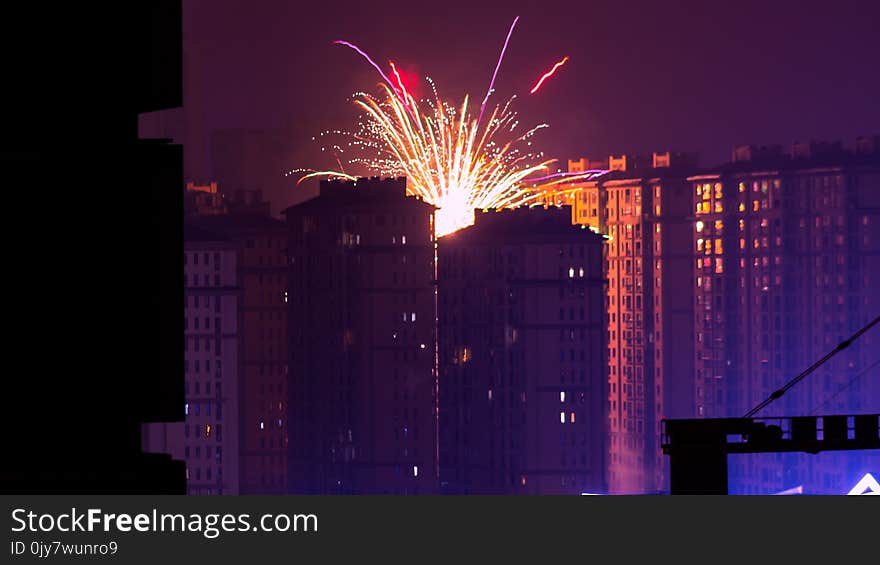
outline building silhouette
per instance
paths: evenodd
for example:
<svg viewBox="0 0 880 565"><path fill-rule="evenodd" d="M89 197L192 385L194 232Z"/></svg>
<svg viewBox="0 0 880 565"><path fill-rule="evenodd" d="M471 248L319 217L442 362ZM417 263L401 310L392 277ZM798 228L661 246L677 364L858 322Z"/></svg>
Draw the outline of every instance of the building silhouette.
<svg viewBox="0 0 880 565"><path fill-rule="evenodd" d="M350 182L324 181L317 197L286 209L288 236L289 409L290 492L313 494L346 493L365 494L378 493L419 494L435 492L437 476L436 422L434 208L419 199L407 196L405 179L372 179Z"/></svg>
<svg viewBox="0 0 880 565"><path fill-rule="evenodd" d="M48 17L44 6L16 2L5 7L3 38L6 119L0 153L6 186L11 186L9 210L35 210L51 235L48 244L22 245L8 257L22 274L20 286L10 291L21 305L8 311L17 368L14 377L3 380L1 492L40 493L185 493L185 467L167 455L144 453L139 439L142 422L182 421L184 406L183 354L180 337L183 325L182 148L162 140L137 139L138 114L181 105L181 8L179 0L132 4L125 20L108 27L104 7L56 6Z"/></svg>
<svg viewBox="0 0 880 565"><path fill-rule="evenodd" d="M483 494L579 494L584 491L606 492L605 469L607 454L607 353L602 262L602 237L581 226L572 226L569 208L522 208L512 210L476 212L475 225L440 238L439 251L440 478L443 492Z"/></svg>

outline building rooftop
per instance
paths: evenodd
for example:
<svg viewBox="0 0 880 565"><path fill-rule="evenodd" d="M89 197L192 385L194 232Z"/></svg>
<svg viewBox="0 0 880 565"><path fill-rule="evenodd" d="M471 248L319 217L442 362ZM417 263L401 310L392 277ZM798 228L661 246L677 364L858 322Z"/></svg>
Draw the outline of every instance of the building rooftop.
<svg viewBox="0 0 880 565"><path fill-rule="evenodd" d="M285 215L292 211L302 211L331 205L335 207L346 206L372 206L379 202L407 202L418 203L431 208L436 207L416 196L407 196L406 183L406 177L388 178L373 177L369 178L360 178L355 181L349 180L321 180L319 196L291 206L281 212Z"/></svg>
<svg viewBox="0 0 880 565"><path fill-rule="evenodd" d="M782 147L777 145L767 147L749 146L741 146L734 149L733 158L730 162L696 171L688 175L693 178L701 176L715 176L729 174L744 174L762 172L787 172L816 169L859 166L880 166L880 136L858 138L853 149L844 148L840 142L829 143L825 142L794 143L790 152L783 152Z"/></svg>
<svg viewBox="0 0 880 565"><path fill-rule="evenodd" d="M550 207L536 206L530 207L522 206L517 208L505 209L475 210L475 223L471 226L442 237L441 240L451 243L467 241L473 238L502 238L506 240L517 241L536 239L544 239L549 236L557 238L560 236L582 238L594 238L601 240L602 236L593 232L583 225L571 224L571 206L556 206Z"/></svg>

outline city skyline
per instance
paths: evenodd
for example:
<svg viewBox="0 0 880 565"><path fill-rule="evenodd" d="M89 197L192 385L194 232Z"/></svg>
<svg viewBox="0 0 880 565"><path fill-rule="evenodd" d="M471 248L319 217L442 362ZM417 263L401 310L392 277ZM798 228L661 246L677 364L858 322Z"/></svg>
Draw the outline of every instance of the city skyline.
<svg viewBox="0 0 880 565"><path fill-rule="evenodd" d="M285 240L271 244L240 241L239 250L270 248L286 280L271 293L284 300L288 324L289 364L279 367L279 387L263 390L265 376L252 374L250 392L240 387L242 405L278 405L277 429L286 447L276 452L286 480L268 492L349 493L567 493L648 494L669 492L669 462L663 450L663 419L739 416L863 324L879 306L869 289L876 286L877 209L873 204L880 193L880 136L839 143L796 144L789 147L737 146L726 165L702 168L692 154L621 155L568 161L571 172L601 164L613 170L594 179L569 181L545 193L543 203L511 210L477 210L475 225L435 239L431 217L412 224L408 210L434 210L406 191L406 178L321 181L321 196L286 209L287 227L273 230ZM854 474L872 472L879 462L875 453L733 457L729 462L732 493L771 494L798 487L804 493L836 494ZM820 373L822 382L807 381L764 417L879 412L878 395L869 378L875 366L876 330ZM192 218L207 226L272 225L268 205L254 192L218 199L218 185L186 188ZM787 296L780 295L783 273L812 272L829 261L845 268L833 281L789 282ZM801 337L795 318L814 303L824 322ZM266 417L240 412L239 430L262 429ZM740 304L753 304L755 327L744 327ZM573 242L590 240L599 254L582 257ZM598 284L596 296L573 292L585 279ZM254 321L250 341L265 342L265 323ZM725 356L714 352L727 336L737 335ZM258 457L240 466L243 472L268 461ZM552 304L558 294L580 304ZM720 304L719 317L702 313ZM791 322L778 320L784 304ZM256 278L242 292L254 294ZM266 492L257 486L241 492Z"/></svg>
<svg viewBox="0 0 880 565"><path fill-rule="evenodd" d="M324 6L266 2L244 8L237 2L183 2L185 78L183 109L142 115L142 127L187 144L189 180L209 182L213 131L246 130L265 137L262 161L275 175L297 167L322 165L320 148L310 138L325 130L352 125L351 94L376 85L376 72L349 51L332 43L347 38L368 50L383 66L390 58L412 77L431 76L456 101L467 91L481 98L511 19L521 16L496 85L500 93L520 92L519 110L525 123L548 122L541 148L563 168L566 159L589 155L700 150L705 164L721 164L732 146L851 139L880 131L880 119L873 102L880 97L880 77L864 70L872 66L872 28L878 7L872 2L839 2L830 8L787 2L762 3L746 1L727 6L685 5L667 6L649 2L542 3L540 7L524 3L458 5L454 2L420 19L420 6L396 1L367 9L346 2ZM262 186L277 212L299 197L292 183L275 176L276 186ZM533 96L527 91L547 68L567 54L571 59ZM317 183L301 192L314 193Z"/></svg>
<svg viewBox="0 0 880 565"><path fill-rule="evenodd" d="M880 78L873 70L875 3L843 1L822 10L793 3L665 6L654 3L446 4L289 4L165 0L144 5L120 26L58 26L28 6L14 6L4 44L11 60L9 129L1 154L15 211L35 213L55 239L41 250L11 244L14 269L30 292L10 295L25 311L10 331L26 370L5 380L8 419L4 436L13 456L0 472L5 491L218 495L363 494L841 494L870 487L880 472L880 297ZM369 111L375 94L396 117L377 132L391 168L339 157L345 147L321 147L319 131L359 126L353 96ZM439 227L444 201L428 186L473 193L502 185L501 199L453 203L475 222ZM478 140L481 119L526 143L525 160ZM296 185L297 175L354 164L364 168ZM435 79L443 111L416 109ZM492 106L514 94L516 112L493 121ZM506 153L511 161L496 169L482 166ZM445 121L445 106L471 109ZM454 170L449 187L434 181Z"/></svg>

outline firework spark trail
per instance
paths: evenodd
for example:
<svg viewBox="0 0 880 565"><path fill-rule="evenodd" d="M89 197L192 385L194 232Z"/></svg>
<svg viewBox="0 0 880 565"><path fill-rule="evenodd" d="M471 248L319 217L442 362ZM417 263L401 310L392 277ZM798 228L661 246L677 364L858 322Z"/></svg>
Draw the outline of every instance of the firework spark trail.
<svg viewBox="0 0 880 565"><path fill-rule="evenodd" d="M395 65L393 61L389 61L390 66L396 78L401 91L404 103L408 107L409 105L407 101L408 94L400 76Z"/></svg>
<svg viewBox="0 0 880 565"><path fill-rule="evenodd" d="M491 95L493 90L495 80L502 61L511 36L514 28L520 17L516 16L513 21L510 28L502 48L502 50L497 63L485 97L482 102L479 116L477 120L477 126L481 122L486 103Z"/></svg>
<svg viewBox="0 0 880 565"><path fill-rule="evenodd" d="M393 83L389 78L375 62L363 51L355 45L349 42L341 40L335 40L334 44L344 45L354 50L369 62L378 72L382 77L396 92L396 88ZM398 96L401 93L397 92Z"/></svg>
<svg viewBox="0 0 880 565"><path fill-rule="evenodd" d="M545 80L553 75L558 68L565 64L565 63L570 57L566 56L554 65L548 72L543 75L530 92L532 94L536 93L539 89Z"/></svg>
<svg viewBox="0 0 880 565"><path fill-rule="evenodd" d="M580 172L560 172L540 177L526 179L527 182L536 182L559 178L575 176L582 177L590 174L597 175L603 174L608 171L602 169L592 169Z"/></svg>
<svg viewBox="0 0 880 565"><path fill-rule="evenodd" d="M315 171L299 178L296 184L297 186L307 179L316 177L321 176L335 176L342 177L347 179L356 181L357 177L344 173L337 171Z"/></svg>

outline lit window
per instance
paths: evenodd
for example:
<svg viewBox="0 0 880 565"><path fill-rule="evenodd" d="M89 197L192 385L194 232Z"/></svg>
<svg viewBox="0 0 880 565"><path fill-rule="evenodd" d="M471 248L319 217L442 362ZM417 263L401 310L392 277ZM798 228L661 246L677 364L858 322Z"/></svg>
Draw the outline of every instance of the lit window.
<svg viewBox="0 0 880 565"><path fill-rule="evenodd" d="M560 402L563 403L565 402L565 393L566 392L562 391L560 393Z"/></svg>
<svg viewBox="0 0 880 565"><path fill-rule="evenodd" d="M260 429L263 430L264 430L264 423L262 420L260 423Z"/></svg>
<svg viewBox="0 0 880 565"><path fill-rule="evenodd" d="M417 466L413 466L413 475L414 477L418 477L418 466L416 465Z"/></svg>
<svg viewBox="0 0 880 565"><path fill-rule="evenodd" d="M570 414L570 423L575 423L575 414L576 413L572 412Z"/></svg>
<svg viewBox="0 0 880 565"><path fill-rule="evenodd" d="M401 243L405 245L406 243L406 237L405 235L401 237Z"/></svg>
<svg viewBox="0 0 880 565"><path fill-rule="evenodd" d="M411 321L414 322L416 321L416 314L417 313L413 312L411 314Z"/></svg>
<svg viewBox="0 0 880 565"><path fill-rule="evenodd" d="M189 403L185 403L185 415L189 415Z"/></svg>
<svg viewBox="0 0 880 565"><path fill-rule="evenodd" d="M569 278L574 278L575 272L575 271L573 267L569 269Z"/></svg>
<svg viewBox="0 0 880 565"><path fill-rule="evenodd" d="M584 268L582 267L580 268L579 269L579 277L584 277Z"/></svg>
<svg viewBox="0 0 880 565"><path fill-rule="evenodd" d="M560 412L560 422L564 424L565 422L565 412Z"/></svg>
<svg viewBox="0 0 880 565"><path fill-rule="evenodd" d="M210 437L212 428L210 424L207 424L206 427L206 437Z"/></svg>
<svg viewBox="0 0 880 565"><path fill-rule="evenodd" d="M696 231L701 233L704 227L704 222L702 221L697 221L696 224Z"/></svg>

